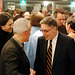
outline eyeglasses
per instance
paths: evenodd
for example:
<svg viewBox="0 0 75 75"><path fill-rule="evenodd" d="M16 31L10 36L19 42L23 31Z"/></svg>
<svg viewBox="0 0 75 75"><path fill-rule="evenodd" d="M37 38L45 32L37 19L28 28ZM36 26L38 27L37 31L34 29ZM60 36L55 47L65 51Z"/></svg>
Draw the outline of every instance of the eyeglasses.
<svg viewBox="0 0 75 75"><path fill-rule="evenodd" d="M54 28L53 26L52 28L51 28L48 30L43 30L41 29L40 31L48 33L46 32L48 32Z"/></svg>

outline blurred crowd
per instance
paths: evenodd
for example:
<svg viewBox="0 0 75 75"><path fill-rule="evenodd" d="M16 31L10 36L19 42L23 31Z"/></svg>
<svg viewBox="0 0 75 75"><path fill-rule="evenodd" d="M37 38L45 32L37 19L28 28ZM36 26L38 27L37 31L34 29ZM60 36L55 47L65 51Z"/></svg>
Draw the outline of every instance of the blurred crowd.
<svg viewBox="0 0 75 75"><path fill-rule="evenodd" d="M31 12L27 11L23 11L19 8L15 8L15 9L16 10L12 11L8 9L5 11L1 13L0 14L0 57L1 61L0 62L3 66L4 68L5 66L4 70L6 74L2 74L5 75L10 75L8 74L14 75L29 75L29 72L28 74L29 70L27 73L26 70L26 69L28 70L29 69L30 71L30 75L35 75L35 74L39 75L36 72L38 71L34 71L34 64L36 57L36 52L37 50L38 38L45 35L42 34L45 34L43 33L48 31L44 30L41 30L41 26L40 21L44 19L46 17L50 17L50 16L54 17L54 18L57 23L57 28L58 32L59 32L65 35L74 39L75 42L75 15L74 11L73 13L71 13L68 11L61 8L59 8L55 9L53 14L52 14L49 12L48 12L46 8L43 8L42 11L38 11L34 10ZM27 61L27 60L30 62L27 62L31 64L30 65L30 66L31 67L27 66L28 68L23 67L24 66L21 64L25 64L21 62L25 62L23 60L15 58L11 60L9 57L13 57L14 56L12 53L13 56L9 56L8 58L6 53L5 55L6 51L3 50L9 48L7 47L9 46L13 46L11 45L7 45L6 44L7 48L5 47L4 46L8 40L12 38L13 36L17 39L21 41L20 39L22 39L23 48L26 56L25 59L26 57L28 58L24 60ZM19 30L23 30L20 26L19 24L21 24L21 27L22 25L24 29L23 23L24 24L32 26L28 28L31 28L30 33L26 32L20 36L18 32L22 32ZM21 63L18 63L18 67L20 68L19 69L10 67L8 64L8 63L12 65L14 63L15 67L16 66L15 62L16 64L17 61ZM15 57L17 57L19 54L16 53ZM25 19L25 23L24 23L22 19ZM9 63L11 62L7 59L10 59L12 63ZM14 73L11 71L15 70L15 72ZM19 67L20 65L23 66L21 67ZM25 33L25 37L23 36ZM22 70L21 72L21 68L22 68ZM23 72L24 70L26 71L24 72ZM8 73L6 72L7 70L8 72ZM28 30L27 28L26 31ZM4 56L2 55L5 54ZM7 58L5 59L6 56ZM9 44L11 44L10 42ZM27 64L27 65L29 65L29 64ZM23 70L23 68L25 69ZM24 73L26 72L26 74ZM2 75L1 73L0 75ZM63 75L65 75L64 73ZM19 38L20 37L22 38ZM26 37L28 38L25 38ZM16 59L16 62L15 61Z"/></svg>

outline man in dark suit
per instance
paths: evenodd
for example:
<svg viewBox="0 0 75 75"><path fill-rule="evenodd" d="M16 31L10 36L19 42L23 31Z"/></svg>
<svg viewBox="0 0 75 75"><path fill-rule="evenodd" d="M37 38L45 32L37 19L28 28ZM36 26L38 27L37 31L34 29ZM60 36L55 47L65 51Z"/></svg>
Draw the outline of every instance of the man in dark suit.
<svg viewBox="0 0 75 75"><path fill-rule="evenodd" d="M58 33L57 23L55 19L53 17L49 16L50 17L46 17L40 22L41 26L41 30L44 36L40 37L39 36L38 42L36 56L34 68L35 72L36 70L36 75L75 75L75 44L73 39L59 32ZM47 54L49 45L49 41L52 40L52 53L50 52L52 55L51 61L51 65L48 65L48 68L50 68L49 72L46 67L47 64L46 60L47 62ZM46 73L48 72L49 74ZM50 72L51 70L51 74Z"/></svg>
<svg viewBox="0 0 75 75"><path fill-rule="evenodd" d="M1 75L30 75L34 72L31 68L30 70L30 67L29 61L24 51L23 46L23 42L27 42L29 38L31 29L31 27L28 20L24 18L21 18L19 19L14 22L13 29L14 35L4 46L1 53L1 73L2 71Z"/></svg>

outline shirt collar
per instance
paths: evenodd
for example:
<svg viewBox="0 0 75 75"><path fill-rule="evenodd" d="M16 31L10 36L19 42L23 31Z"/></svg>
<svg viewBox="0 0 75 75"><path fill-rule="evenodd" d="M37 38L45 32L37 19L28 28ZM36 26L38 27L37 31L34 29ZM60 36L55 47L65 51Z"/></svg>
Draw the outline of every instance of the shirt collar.
<svg viewBox="0 0 75 75"><path fill-rule="evenodd" d="M57 35L51 40L54 41L57 39L58 35L59 32L57 30ZM50 43L51 38L49 41Z"/></svg>
<svg viewBox="0 0 75 75"><path fill-rule="evenodd" d="M23 48L23 44L20 43L16 38L12 37L19 45L22 49Z"/></svg>

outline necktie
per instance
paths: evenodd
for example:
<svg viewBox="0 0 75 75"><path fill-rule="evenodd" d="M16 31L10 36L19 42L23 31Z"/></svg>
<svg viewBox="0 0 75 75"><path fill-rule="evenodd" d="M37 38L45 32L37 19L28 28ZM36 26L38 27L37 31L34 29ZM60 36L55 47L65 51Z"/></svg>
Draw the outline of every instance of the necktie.
<svg viewBox="0 0 75 75"><path fill-rule="evenodd" d="M50 44L47 51L46 60L46 75L51 75L51 71L52 69L51 65L52 61L52 40L50 40Z"/></svg>

